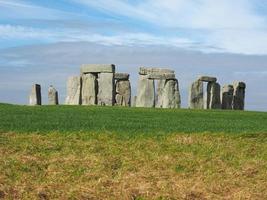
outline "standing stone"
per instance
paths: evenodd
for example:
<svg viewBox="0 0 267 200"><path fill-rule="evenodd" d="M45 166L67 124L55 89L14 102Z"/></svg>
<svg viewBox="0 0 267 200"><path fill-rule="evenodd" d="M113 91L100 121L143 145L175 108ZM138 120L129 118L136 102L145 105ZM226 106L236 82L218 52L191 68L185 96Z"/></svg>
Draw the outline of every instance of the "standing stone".
<svg viewBox="0 0 267 200"><path fill-rule="evenodd" d="M180 102L181 104L180 98L180 94L178 86L178 81L177 79L174 79L170 80L166 80L162 96L162 108L180 108Z"/></svg>
<svg viewBox="0 0 267 200"><path fill-rule="evenodd" d="M148 75L139 75L139 78L137 92L136 107L155 107L155 91L154 80L152 79L148 79Z"/></svg>
<svg viewBox="0 0 267 200"><path fill-rule="evenodd" d="M82 77L82 105L96 105L97 103L97 90L98 92L97 84L97 80L96 76L98 75L90 74L90 73L88 74L83 74Z"/></svg>
<svg viewBox="0 0 267 200"><path fill-rule="evenodd" d="M131 104L131 88L130 81L128 80L118 80L116 83L116 105L123 106L128 106L128 108Z"/></svg>
<svg viewBox="0 0 267 200"><path fill-rule="evenodd" d="M225 85L222 90L222 109L230 110L232 109L233 95L234 90L233 85Z"/></svg>
<svg viewBox="0 0 267 200"><path fill-rule="evenodd" d="M203 91L203 82L201 81L196 81L191 85L189 93L189 107L192 109L202 109L204 108Z"/></svg>
<svg viewBox="0 0 267 200"><path fill-rule="evenodd" d="M234 87L233 102L233 109L236 110L244 110L245 100L245 94L246 84L243 82L234 82L233 87Z"/></svg>
<svg viewBox="0 0 267 200"><path fill-rule="evenodd" d="M163 94L166 80L159 80L157 86L157 91L155 99L156 105L154 105L158 108L162 108L163 104Z"/></svg>
<svg viewBox="0 0 267 200"><path fill-rule="evenodd" d="M81 77L79 76L72 76L74 77L70 77L67 82L67 95L65 103L69 105L80 105L81 103Z"/></svg>
<svg viewBox="0 0 267 200"><path fill-rule="evenodd" d="M208 82L207 87L207 92L206 97L204 103L205 101L205 108L203 109L211 109L210 104L211 100L212 84L213 86L214 82Z"/></svg>
<svg viewBox="0 0 267 200"><path fill-rule="evenodd" d="M107 106L113 106L115 102L115 90L114 73L100 73L98 77L98 105Z"/></svg>
<svg viewBox="0 0 267 200"><path fill-rule="evenodd" d="M35 106L36 105L40 105L42 104L41 99L41 86L38 84L34 84L32 87L31 92L29 98L29 105Z"/></svg>
<svg viewBox="0 0 267 200"><path fill-rule="evenodd" d="M157 95L157 102L156 107L161 108L180 108L180 104L181 104L179 88L177 79L173 79L169 80L161 80L158 82Z"/></svg>
<svg viewBox="0 0 267 200"><path fill-rule="evenodd" d="M57 105L59 104L58 95L58 91L51 85L48 90L48 101L49 105Z"/></svg>
<svg viewBox="0 0 267 200"><path fill-rule="evenodd" d="M214 83L209 84L211 83L207 84L210 85L210 101L209 108L212 109L221 109L221 100L220 95L221 93L220 88L220 84L218 83L212 82Z"/></svg>

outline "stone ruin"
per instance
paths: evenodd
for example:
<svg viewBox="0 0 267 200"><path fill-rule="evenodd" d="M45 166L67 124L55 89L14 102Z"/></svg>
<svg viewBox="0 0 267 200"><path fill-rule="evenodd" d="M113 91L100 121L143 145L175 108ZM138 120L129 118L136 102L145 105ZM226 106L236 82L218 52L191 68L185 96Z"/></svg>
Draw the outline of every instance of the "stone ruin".
<svg viewBox="0 0 267 200"><path fill-rule="evenodd" d="M217 77L201 76L196 81L192 83L189 93L189 108L194 109L217 109L240 110L244 110L245 92L246 85L242 82L236 82L232 85L225 85L222 89L221 93L221 87L219 83L217 83ZM207 82L207 90L206 101L204 101L204 86L203 82Z"/></svg>
<svg viewBox="0 0 267 200"><path fill-rule="evenodd" d="M179 89L179 84L174 71L170 69L143 67L139 68L139 77L137 91L137 96L134 96L131 103L131 84L129 79L130 75L126 73L115 73L115 65L111 64L86 64L81 66L80 76L73 76L68 78L67 85L67 94L65 104L70 105L84 105L117 106L159 108L181 108L181 101ZM217 77L201 76L191 84L189 94L189 108L194 109L216 109L239 110L244 110L245 100L245 94L246 84L243 82L234 82L231 86L230 84L223 86L222 91L220 85L217 81ZM41 92L41 86L38 84L33 84L29 98L29 105L42 105ZM59 105L58 91L51 85L48 90L48 105ZM204 83L207 82L206 95L204 99Z"/></svg>
<svg viewBox="0 0 267 200"><path fill-rule="evenodd" d="M178 81L175 77L174 71L169 69L155 68L151 68L141 67L139 71L139 78L137 92L137 96L135 102L135 107L146 107L169 108L180 108L181 101L180 98L179 86ZM157 93L155 89L155 80L158 80Z"/></svg>
<svg viewBox="0 0 267 200"><path fill-rule="evenodd" d="M92 105L111 106L115 105L126 106L130 106L131 102L131 87L129 79L129 74L119 73L115 73L115 65L111 64L112 65L87 64L89 65L82 65L81 70L81 75L72 77L69 78L67 84L67 91L66 104L71 105Z"/></svg>

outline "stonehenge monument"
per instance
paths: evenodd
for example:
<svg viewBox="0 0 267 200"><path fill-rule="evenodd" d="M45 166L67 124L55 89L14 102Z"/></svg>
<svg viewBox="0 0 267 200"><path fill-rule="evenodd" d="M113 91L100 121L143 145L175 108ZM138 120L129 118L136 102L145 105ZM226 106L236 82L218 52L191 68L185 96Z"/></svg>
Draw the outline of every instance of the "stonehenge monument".
<svg viewBox="0 0 267 200"><path fill-rule="evenodd" d="M178 80L175 78L175 74L173 70L158 68L151 68L141 67L139 70L139 76L137 92L137 96L135 104L136 107L143 107L174 108L180 108L180 102L181 104L180 96ZM157 93L155 87L155 81L158 81L157 88Z"/></svg>
<svg viewBox="0 0 267 200"><path fill-rule="evenodd" d="M221 107L220 89L220 85L217 82L217 77L201 76L194 82L193 82L190 88L189 93L189 108L194 109L205 109L203 108L210 109L220 109ZM205 104L207 105L204 105L204 86L203 82L207 82L207 98Z"/></svg>
<svg viewBox="0 0 267 200"><path fill-rule="evenodd" d="M48 90L48 104L51 105L57 105L59 104L58 95L58 91L51 85Z"/></svg>
<svg viewBox="0 0 267 200"><path fill-rule="evenodd" d="M129 74L123 73L116 73L115 76L115 81L116 81L115 85L115 89L116 93L115 100L116 105L121 106L125 106L130 107L131 105L131 85L129 79Z"/></svg>
<svg viewBox="0 0 267 200"><path fill-rule="evenodd" d="M181 100L179 88L179 83L176 78L174 70L162 68L150 67L140 67L137 88L137 95L132 97L132 92L130 80L130 75L126 73L116 73L115 65L111 64L83 64L80 69L80 75L69 77L67 81L67 92L65 102L68 105L88 105L111 106L139 107L154 108L165 108L176 109L181 107ZM232 84L228 84L221 87L216 77L206 76L201 76L189 86L189 109L213 109L236 110L244 110L245 106L245 93L246 85L244 82L236 81ZM42 105L41 94L41 86L37 84L33 84L29 98L29 105ZM48 89L48 105L59 105L58 92L52 85ZM206 91L204 91L204 83L206 83Z"/></svg>
<svg viewBox="0 0 267 200"><path fill-rule="evenodd" d="M36 106L36 105L40 105L42 104L41 95L41 86L38 84L34 84L32 87L31 92L29 98L29 105Z"/></svg>

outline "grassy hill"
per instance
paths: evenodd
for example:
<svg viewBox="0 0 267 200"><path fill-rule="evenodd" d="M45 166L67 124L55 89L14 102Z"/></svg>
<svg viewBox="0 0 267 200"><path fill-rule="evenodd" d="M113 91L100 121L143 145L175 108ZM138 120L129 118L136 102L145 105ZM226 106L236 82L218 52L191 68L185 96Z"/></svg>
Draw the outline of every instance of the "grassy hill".
<svg viewBox="0 0 267 200"><path fill-rule="evenodd" d="M226 199L267 199L267 113L259 112L180 110L145 109L140 108L96 107L70 106L48 106L34 107L0 104L0 199L101 199Z"/></svg>

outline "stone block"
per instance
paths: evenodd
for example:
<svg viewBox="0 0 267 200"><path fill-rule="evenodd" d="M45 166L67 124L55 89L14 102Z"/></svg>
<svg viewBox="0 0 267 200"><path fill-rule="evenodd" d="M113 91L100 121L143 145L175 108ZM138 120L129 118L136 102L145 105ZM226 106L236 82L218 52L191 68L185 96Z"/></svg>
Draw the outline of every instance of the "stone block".
<svg viewBox="0 0 267 200"><path fill-rule="evenodd" d="M38 84L34 84L32 87L31 92L29 96L29 105L36 106L36 105L40 105L42 104L41 95L41 86Z"/></svg>
<svg viewBox="0 0 267 200"><path fill-rule="evenodd" d="M223 85L221 97L222 97L222 109L229 110L231 110L232 109L233 95L234 90L233 85L225 85L224 87Z"/></svg>
<svg viewBox="0 0 267 200"><path fill-rule="evenodd" d="M81 66L81 74L94 73L115 73L115 65L111 64L85 64Z"/></svg>
<svg viewBox="0 0 267 200"><path fill-rule="evenodd" d="M127 73L115 73L114 78L117 80L129 80L129 76L131 76Z"/></svg>
<svg viewBox="0 0 267 200"><path fill-rule="evenodd" d="M167 69L163 68L145 67L140 67L139 72L140 75L158 74L173 74L175 73L174 70Z"/></svg>
<svg viewBox="0 0 267 200"><path fill-rule="evenodd" d="M221 99L220 94L221 96L220 84L218 83L212 82L210 85L211 90L209 103L210 103L209 106L210 109L221 109Z"/></svg>
<svg viewBox="0 0 267 200"><path fill-rule="evenodd" d="M57 105L59 104L58 95L58 91L51 85L48 90L48 104L51 105Z"/></svg>
<svg viewBox="0 0 267 200"><path fill-rule="evenodd" d="M96 105L97 103L97 95L98 87L97 78L95 74L90 74L90 73L88 74L83 74L82 77L82 105Z"/></svg>
<svg viewBox="0 0 267 200"><path fill-rule="evenodd" d="M197 81L193 82L190 88L189 93L189 108L194 109L203 109L204 107L204 99L203 86L203 82L201 81Z"/></svg>
<svg viewBox="0 0 267 200"><path fill-rule="evenodd" d="M67 82L67 94L65 102L68 105L80 105L81 103L81 77L79 76L72 76L74 77L70 77Z"/></svg>
<svg viewBox="0 0 267 200"><path fill-rule="evenodd" d="M115 102L115 84L114 73L100 73L98 76L98 100L97 98L98 105L107 106L113 106Z"/></svg>
<svg viewBox="0 0 267 200"><path fill-rule="evenodd" d="M121 106L128 106L128 108L131 104L131 88L130 81L128 80L118 80L116 83L116 105Z"/></svg>
<svg viewBox="0 0 267 200"><path fill-rule="evenodd" d="M217 78L215 77L205 76L201 76L197 79L200 81L207 82L216 82L217 80Z"/></svg>
<svg viewBox="0 0 267 200"><path fill-rule="evenodd" d="M155 107L155 89L154 80L152 79L148 79L148 76L146 75L139 75L139 77L137 91L136 107Z"/></svg>
<svg viewBox="0 0 267 200"><path fill-rule="evenodd" d="M175 78L175 74L173 73L167 73L169 74L163 73L164 74L160 73L153 73L148 75L148 79L163 80L168 80L172 79L173 81Z"/></svg>
<svg viewBox="0 0 267 200"><path fill-rule="evenodd" d="M246 84L244 82L240 82L236 81L233 85L234 89L233 100L233 105L232 105L234 110L244 110L245 104L245 94Z"/></svg>

